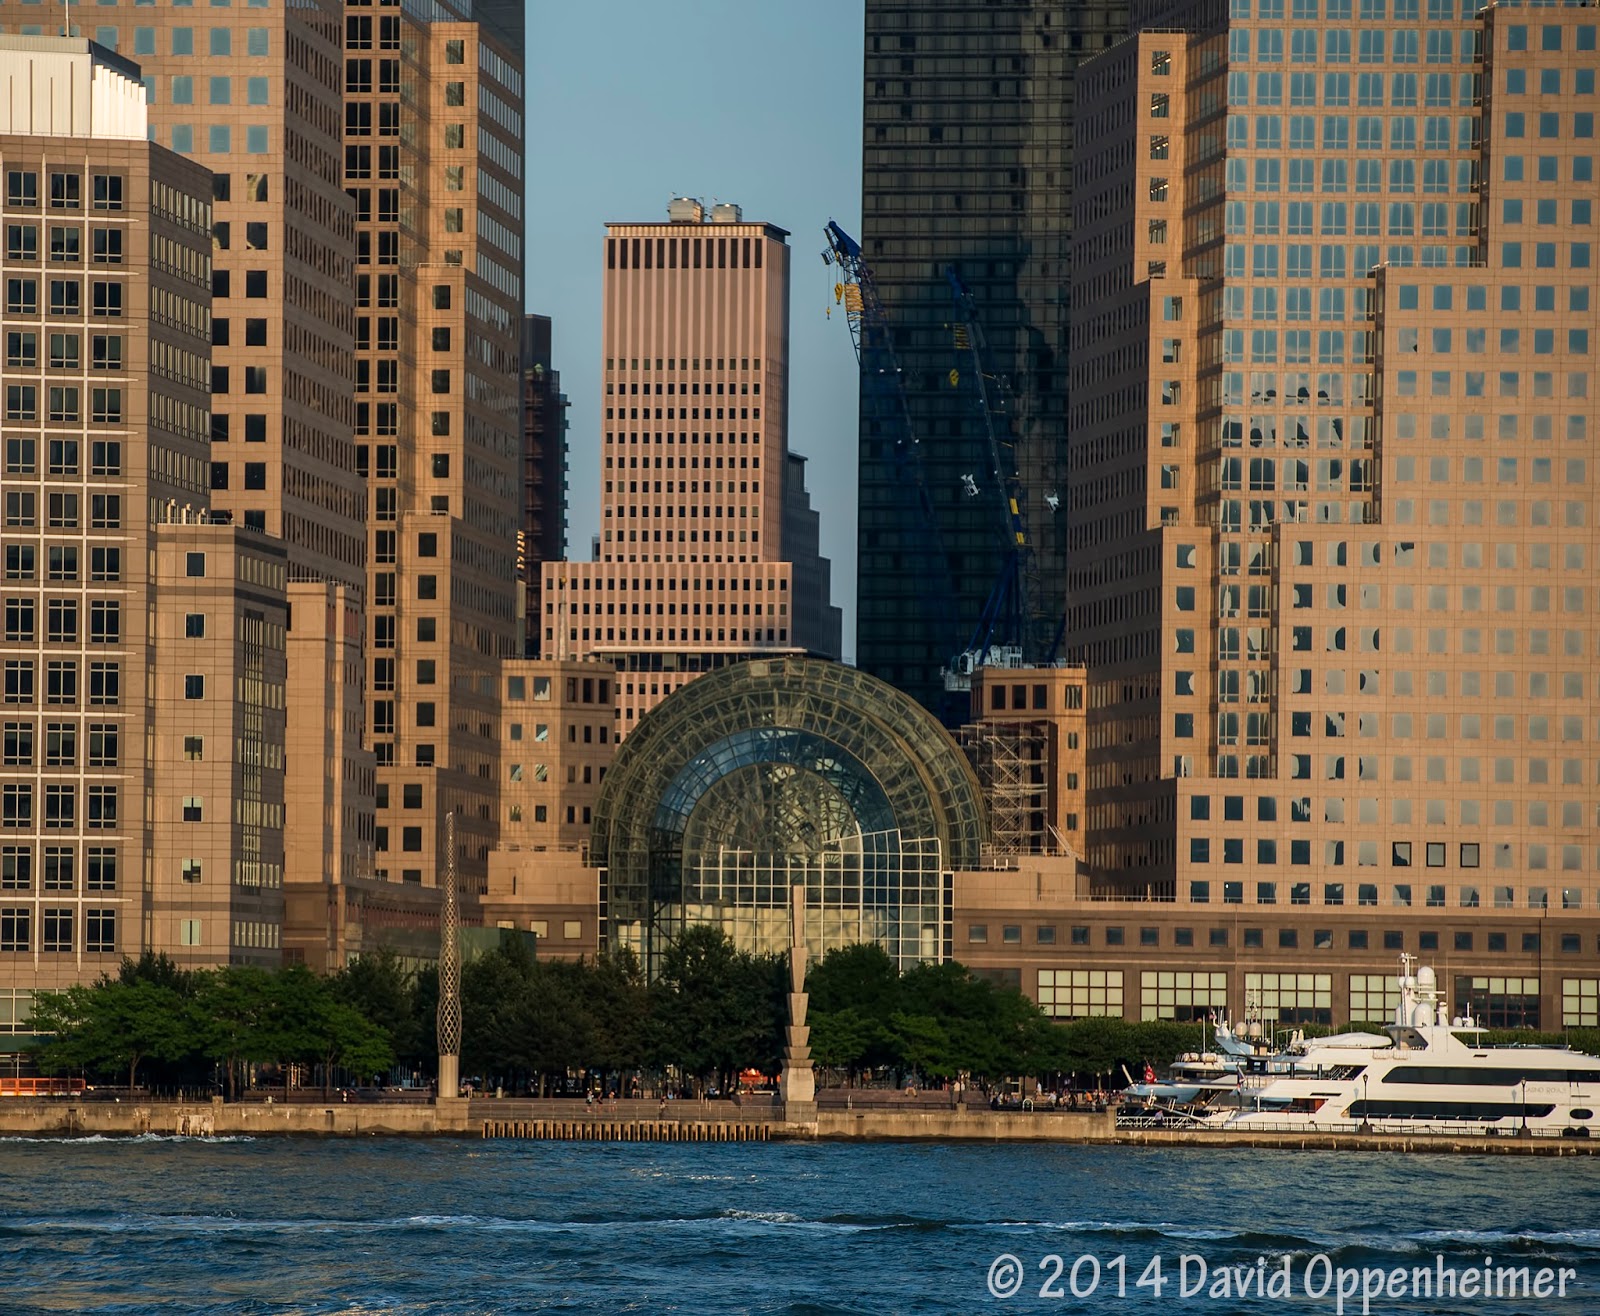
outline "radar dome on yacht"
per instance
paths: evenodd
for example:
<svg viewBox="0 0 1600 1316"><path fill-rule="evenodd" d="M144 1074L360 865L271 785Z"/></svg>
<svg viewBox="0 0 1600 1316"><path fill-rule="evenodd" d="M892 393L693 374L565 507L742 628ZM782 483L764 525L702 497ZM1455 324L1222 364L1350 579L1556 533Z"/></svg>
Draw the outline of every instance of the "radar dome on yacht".
<svg viewBox="0 0 1600 1316"><path fill-rule="evenodd" d="M1430 966L1422 966L1416 976L1416 982L1418 987L1426 990L1434 988L1437 982L1435 970Z"/></svg>
<svg viewBox="0 0 1600 1316"><path fill-rule="evenodd" d="M1432 1013L1428 1005L1423 1003L1418 1003L1413 1010L1413 1025L1419 1027L1428 1026L1432 1021Z"/></svg>

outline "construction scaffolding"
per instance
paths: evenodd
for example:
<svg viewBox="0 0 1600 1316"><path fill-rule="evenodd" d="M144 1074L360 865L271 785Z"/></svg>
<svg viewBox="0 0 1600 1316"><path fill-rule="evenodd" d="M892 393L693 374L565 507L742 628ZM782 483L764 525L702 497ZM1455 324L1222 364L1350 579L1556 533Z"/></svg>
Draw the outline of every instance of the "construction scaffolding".
<svg viewBox="0 0 1600 1316"><path fill-rule="evenodd" d="M1045 721L983 722L964 725L956 735L980 782L988 808L991 838L987 857L1062 852L1063 846L1052 824L1050 769L1055 757L1051 745L1052 726Z"/></svg>

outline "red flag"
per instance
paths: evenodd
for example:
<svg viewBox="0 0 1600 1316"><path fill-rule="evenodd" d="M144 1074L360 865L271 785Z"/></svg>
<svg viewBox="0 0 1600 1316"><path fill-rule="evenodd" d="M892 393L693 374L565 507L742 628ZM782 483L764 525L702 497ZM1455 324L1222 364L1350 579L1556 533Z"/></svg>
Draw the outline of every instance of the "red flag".
<svg viewBox="0 0 1600 1316"><path fill-rule="evenodd" d="M1147 1061L1144 1066L1144 1082L1149 1083L1155 1083L1157 1079L1156 1073L1151 1064Z"/></svg>

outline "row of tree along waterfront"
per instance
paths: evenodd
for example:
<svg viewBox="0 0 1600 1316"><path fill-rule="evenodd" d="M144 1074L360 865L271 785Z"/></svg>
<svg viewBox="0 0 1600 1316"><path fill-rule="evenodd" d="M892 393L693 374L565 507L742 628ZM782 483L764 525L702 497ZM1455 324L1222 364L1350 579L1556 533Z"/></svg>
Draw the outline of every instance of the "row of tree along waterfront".
<svg viewBox="0 0 1600 1316"><path fill-rule="evenodd" d="M378 952L324 978L297 967L271 972L243 966L185 972L160 955L124 962L118 977L37 997L32 1028L43 1036L37 1059L45 1071L163 1090L220 1090L232 1098L268 1068L286 1085L295 1072L314 1086L363 1085L393 1073L431 1076L436 1062L437 975L431 967L408 971L394 955ZM788 972L784 956L741 952L720 929L691 928L664 952L656 980L649 983L631 954L604 954L592 961L536 961L520 940L509 940L464 966L462 1072L512 1092L656 1090L661 1074L688 1093L731 1092L742 1070L776 1074L781 1063ZM861 944L830 951L808 973L812 1051L825 1083L855 1084L868 1075L927 1084L963 1077L983 1087L1026 1075L1058 1088L1120 1087L1123 1072L1208 1046L1209 1025L1168 1021L1136 1023L1107 1017L1055 1023L1021 992L976 977L959 964L921 965L900 974L880 946ZM1585 1050L1600 1050L1600 1030L1576 1030L1565 1039Z"/></svg>

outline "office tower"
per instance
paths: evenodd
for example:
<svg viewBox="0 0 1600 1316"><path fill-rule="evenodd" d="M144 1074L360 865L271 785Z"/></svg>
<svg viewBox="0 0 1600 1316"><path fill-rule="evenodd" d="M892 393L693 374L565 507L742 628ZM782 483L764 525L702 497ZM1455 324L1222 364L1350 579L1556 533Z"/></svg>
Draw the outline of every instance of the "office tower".
<svg viewBox="0 0 1600 1316"><path fill-rule="evenodd" d="M1595 19L1591 10L1401 4L1386 18L1374 5L1283 12L1271 1L1231 20L1198 9L1171 11L1080 75L1093 105L1078 181L1073 415L1074 587L1069 631L1090 669L1089 856L1093 879L1195 902L1529 911L1573 920L1594 909L1597 850L1595 556L1593 214Z"/></svg>
<svg viewBox="0 0 1600 1316"><path fill-rule="evenodd" d="M603 287L604 416L600 560L546 565L543 584L543 653L546 658L600 657L617 667L618 736L625 736L660 698L702 673L763 653L808 652L838 658L840 612L814 599L802 613L796 594L796 578L827 579L822 561L800 567L785 558L784 509L806 506L787 458L789 253L784 229L744 220L738 206L720 203L707 216L696 200L674 200L666 222L608 224Z"/></svg>
<svg viewBox="0 0 1600 1316"><path fill-rule="evenodd" d="M365 572L363 492L351 444L351 216L340 178L340 50L342 5L330 0L295 5L177 6L69 8L74 32L134 60L145 83L154 141L202 162L213 174L213 505L242 524L284 539L290 550L291 578L361 584ZM56 33L58 16L21 0L0 0L0 19L9 31Z"/></svg>
<svg viewBox="0 0 1600 1316"><path fill-rule="evenodd" d="M352 360L354 235L351 204L340 179L342 4L324 1L295 5L70 7L75 30L136 60L147 91L152 139L207 166L213 172L210 499L218 515L281 540L287 552L291 614L320 632L329 614L360 643L366 570L365 487L356 467ZM373 763L361 723L334 715L314 757L297 760L284 824L289 883L321 888L372 862ZM361 699L336 654L309 635L288 670L287 702L320 720L330 689ZM15 30L39 31L39 6L0 0L0 19Z"/></svg>
<svg viewBox="0 0 1600 1316"><path fill-rule="evenodd" d="M562 561L566 553L567 509L567 399L561 389L559 372L553 368L551 319L547 316L527 315L523 322L523 495L524 525L519 537L519 575L525 595L523 655L534 657L540 652L542 563Z"/></svg>
<svg viewBox="0 0 1600 1316"><path fill-rule="evenodd" d="M972 638L1003 563L1006 542L977 385L979 370L953 328L960 318L945 271L952 267L970 292L988 350L982 369L990 377L1001 442L1013 445L1027 495L1024 510L1038 565L1028 659L1044 661L1056 643L1064 588L1065 432L1072 152L1078 104L1072 76L1077 63L1127 32L1127 5L1119 0L1080 5L1048 0L1003 6L958 0L869 0L866 4L862 246L893 330L925 486L937 513L937 541L926 527L913 469L896 455L898 402L864 380L861 420L858 543L857 662L866 670L959 719L966 703L947 707L940 671Z"/></svg>
<svg viewBox="0 0 1600 1316"><path fill-rule="evenodd" d="M523 33L519 5L458 5L348 7L345 34L344 175L356 208L356 444L370 499L369 664L370 730L378 767L374 875L384 880L437 886L446 813L455 811L459 882L467 894L483 890L486 856L495 836L499 662L522 651L515 549L522 518L521 440Z"/></svg>
<svg viewBox="0 0 1600 1316"><path fill-rule="evenodd" d="M0 761L0 1032L21 1029L33 991L91 980L145 949L164 951L184 966L277 962L281 912L286 558L281 543L224 521L208 509L211 178L201 166L149 141L144 90L136 66L81 39L9 36L0 41L0 76L11 91L0 111L0 173L3 177L5 400L3 551L3 757Z"/></svg>

